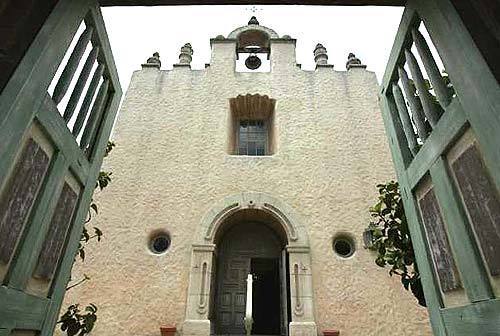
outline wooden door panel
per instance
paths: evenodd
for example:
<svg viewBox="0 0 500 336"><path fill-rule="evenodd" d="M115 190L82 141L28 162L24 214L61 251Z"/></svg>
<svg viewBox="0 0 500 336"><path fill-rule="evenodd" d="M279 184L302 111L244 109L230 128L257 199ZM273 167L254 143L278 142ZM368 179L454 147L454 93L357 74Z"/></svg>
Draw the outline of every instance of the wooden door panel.
<svg viewBox="0 0 500 336"><path fill-rule="evenodd" d="M227 333L244 333L243 317L245 312L246 294L246 275L250 270L249 258L245 258L244 255L236 253L225 262L222 269L223 278L219 285L219 304L217 308L219 325L218 332L222 334Z"/></svg>
<svg viewBox="0 0 500 336"><path fill-rule="evenodd" d="M27 330L41 336L51 335L55 326L85 219L121 96L121 89L99 6L96 0L59 0L2 92L0 96L0 194L0 277L0 330ZM72 105L81 98L83 109L74 112L84 119L90 114L89 121L81 126L78 132L73 132L58 104L65 95ZM81 71L75 87L68 91L77 68L84 61L89 70L91 64L96 64L94 76ZM52 96L47 93L51 80L57 80L57 91ZM87 43L95 50L85 59L81 57ZM87 27L87 35L75 36L81 23ZM72 50L68 49L73 38L83 41ZM60 78L54 79L59 64L64 70ZM66 51L72 54L67 63L61 64ZM86 84L97 77L95 88ZM89 89L98 92L95 99Z"/></svg>
<svg viewBox="0 0 500 336"><path fill-rule="evenodd" d="M230 229L222 239L218 255L217 286L217 296L215 300L215 315L216 333L220 335L245 335L244 323L244 319L246 307L246 288L247 284L246 279L251 270L251 259L264 257L277 259L281 254L281 246L273 231L268 228L264 225L259 223L241 223Z"/></svg>
<svg viewBox="0 0 500 336"><path fill-rule="evenodd" d="M0 238L0 259L1 269L5 269L9 263L28 216L48 169L50 161L50 157L32 137L29 137L26 143L14 170L16 173L9 181L0 198ZM4 279L1 275L0 279Z"/></svg>
<svg viewBox="0 0 500 336"><path fill-rule="evenodd" d="M500 198L490 178L486 168L483 162L482 156L476 145L472 144L450 165L452 171L454 175L475 232L492 276L500 276Z"/></svg>

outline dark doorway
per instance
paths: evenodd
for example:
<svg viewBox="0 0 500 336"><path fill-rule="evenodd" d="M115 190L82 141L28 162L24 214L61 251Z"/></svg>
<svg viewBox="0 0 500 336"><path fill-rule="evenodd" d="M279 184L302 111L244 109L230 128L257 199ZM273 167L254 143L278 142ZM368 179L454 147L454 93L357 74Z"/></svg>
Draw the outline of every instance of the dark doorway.
<svg viewBox="0 0 500 336"><path fill-rule="evenodd" d="M251 272L254 276L253 289L253 314L254 322L252 330L252 334L257 335L280 335L281 309L280 287L279 264L279 258L251 258Z"/></svg>
<svg viewBox="0 0 500 336"><path fill-rule="evenodd" d="M285 244L272 227L264 223L239 219L225 229L218 242L217 265L215 287L211 317L214 323L214 334L228 336L245 335L244 322L246 303L247 277L250 272L257 277L253 284L253 323L252 335L286 335L286 330L282 325L287 324L286 308L280 299L288 295L280 293L286 290L286 284L279 280L286 278L280 269L283 249Z"/></svg>

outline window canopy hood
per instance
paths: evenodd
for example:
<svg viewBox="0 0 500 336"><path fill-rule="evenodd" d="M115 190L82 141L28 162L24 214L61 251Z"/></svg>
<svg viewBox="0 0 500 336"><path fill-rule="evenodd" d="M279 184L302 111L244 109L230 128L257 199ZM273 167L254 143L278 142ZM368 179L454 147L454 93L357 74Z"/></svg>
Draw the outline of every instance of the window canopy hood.
<svg viewBox="0 0 500 336"><path fill-rule="evenodd" d="M404 6L406 0L252 0L251 2L247 0L100 0L100 4L103 6L148 6L171 5L246 5L250 4L255 5L336 5L357 6L362 5L385 6Z"/></svg>

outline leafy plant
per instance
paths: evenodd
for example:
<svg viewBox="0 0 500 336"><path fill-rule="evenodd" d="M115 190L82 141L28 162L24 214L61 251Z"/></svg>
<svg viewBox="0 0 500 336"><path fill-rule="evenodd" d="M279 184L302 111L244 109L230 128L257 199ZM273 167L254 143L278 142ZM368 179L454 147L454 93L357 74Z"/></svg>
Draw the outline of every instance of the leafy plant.
<svg viewBox="0 0 500 336"><path fill-rule="evenodd" d="M442 79L448 91L448 95L453 98L456 97L456 93L452 83L449 77L449 76L445 70L442 70ZM433 102L436 106L437 108L441 108L438 101L436 96L433 91L434 89L429 79L424 79L424 83L426 91L428 91ZM413 93L414 92L415 97L419 97L419 94L413 79L409 79L409 83L412 88Z"/></svg>
<svg viewBox="0 0 500 336"><path fill-rule="evenodd" d="M98 242L102 240L103 232L97 227L93 226L93 234L91 235L86 225L90 222L93 217L93 212L96 216L98 213L98 205L92 199L84 225L78 248L78 255L83 262L85 259L85 246L90 240L96 238ZM95 189L99 188L101 191L107 187L111 181L112 172L100 171L96 182ZM104 157L107 157L112 150L115 146L115 143L109 140L105 149L105 153Z"/></svg>
<svg viewBox="0 0 500 336"><path fill-rule="evenodd" d="M429 93L429 97L434 105L435 109L442 114L444 111L439 102L435 94L434 89L429 79L424 79L425 90ZM448 95L453 98L456 97L456 93L452 83L451 82L449 76L445 70L442 70L442 78L447 90L448 90ZM409 79L409 84L412 92L415 97L419 98L419 93L413 79ZM425 131L428 133L432 132L432 128L429 120L425 119L424 121ZM420 99L416 99L415 102L418 106L417 109L422 110L423 109L422 104ZM413 113L410 117L415 125ZM409 108L410 106L408 100L406 103Z"/></svg>
<svg viewBox="0 0 500 336"><path fill-rule="evenodd" d="M106 158L115 146L115 143L113 141L108 141L105 150L104 158L105 156Z"/></svg>
<svg viewBox="0 0 500 336"><path fill-rule="evenodd" d="M97 319L97 308L94 304L90 303L87 307L86 305L84 312L81 312L78 304L73 305L69 306L65 314L62 315L60 319L57 323L61 324L61 330L65 332L69 336L82 336L91 332Z"/></svg>
<svg viewBox="0 0 500 336"><path fill-rule="evenodd" d="M96 188L98 188L101 190L102 190L107 187L110 182L111 182L111 178L112 172L100 171L99 175L96 182Z"/></svg>
<svg viewBox="0 0 500 336"><path fill-rule="evenodd" d="M417 299L420 306L426 306L420 275L416 264L414 251L404 210L398 182L391 181L385 184L381 184L377 185L379 193L378 202L369 209L371 216L371 220L367 230L371 232L372 238L372 244L368 248L377 252L375 263L381 267L390 266L389 276L397 275L401 277L402 284L406 290L410 290Z"/></svg>

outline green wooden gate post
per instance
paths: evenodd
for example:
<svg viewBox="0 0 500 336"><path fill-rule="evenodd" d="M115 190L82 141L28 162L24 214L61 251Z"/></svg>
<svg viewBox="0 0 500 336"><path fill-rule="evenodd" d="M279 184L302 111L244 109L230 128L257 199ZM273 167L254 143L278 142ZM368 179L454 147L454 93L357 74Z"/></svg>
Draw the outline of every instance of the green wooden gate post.
<svg viewBox="0 0 500 336"><path fill-rule="evenodd" d="M60 0L33 42L0 96L0 197L0 234L7 236L0 243L0 335L7 335L16 330L31 331L35 334L51 335L55 326L87 213L122 93L103 20L96 0ZM52 97L46 92L66 52L69 56L67 64L60 65L64 69L60 78L55 78L56 88ZM69 96L75 117L63 119L60 101ZM76 73L78 64L87 64L87 71ZM67 50L74 38L79 40L73 50ZM85 32L75 37L82 23L86 28ZM83 121L76 129L73 125L75 118ZM79 84L73 87L69 84L76 76ZM83 91L84 84L92 79L93 84ZM94 50L87 54L83 51L89 48ZM79 99L83 103L75 106Z"/></svg>
<svg viewBox="0 0 500 336"><path fill-rule="evenodd" d="M405 168L405 164L409 158L409 149L406 147L401 125L397 117L398 113L395 104L390 98L381 100L381 104L384 122L399 183L414 249L416 252L416 261L418 265L427 304L430 316L434 335L438 336L446 335L444 325L442 319L435 317L439 316L439 308L441 305L441 301L440 293L436 286L437 281L432 270L430 256L427 250L426 239L419 220L418 211L411 189L407 187L409 184Z"/></svg>
<svg viewBox="0 0 500 336"><path fill-rule="evenodd" d="M405 208L433 328L435 335L500 335L500 260L499 253L500 237L498 233L500 210L500 104L500 88L492 73L449 0L409 0L391 54L380 92L381 105L392 154L401 188ZM440 83L441 79L425 41L418 32L420 21L424 24L440 56L451 81L455 95L449 99L445 88ZM435 104L425 88L422 75L411 48L414 43L437 96ZM406 108L400 101L405 98L412 103ZM399 82L405 88L405 97L401 97ZM405 63L409 66L411 78L406 77ZM397 106L392 92L400 95ZM490 212L490 217L481 217L481 212ZM436 115L430 114L431 110L442 111ZM408 124L410 119L418 135ZM400 118L407 123L404 130ZM415 141L422 145L415 150ZM415 84L417 91L412 91Z"/></svg>

